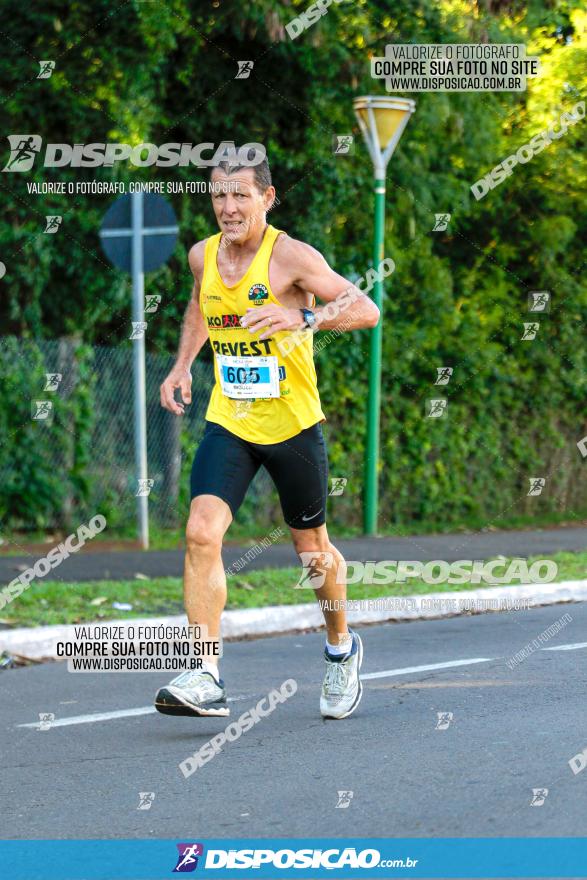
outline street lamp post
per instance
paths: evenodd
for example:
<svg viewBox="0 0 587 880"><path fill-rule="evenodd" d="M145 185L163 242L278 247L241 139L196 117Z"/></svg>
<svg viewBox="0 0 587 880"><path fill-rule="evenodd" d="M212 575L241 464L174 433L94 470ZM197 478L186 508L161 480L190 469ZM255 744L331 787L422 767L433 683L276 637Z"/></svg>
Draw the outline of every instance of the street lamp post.
<svg viewBox="0 0 587 880"><path fill-rule="evenodd" d="M384 256L385 178L387 165L415 108L415 102L409 99L387 96L367 96L356 98L352 104L374 166L374 239L373 262L376 271ZM382 351L382 319L370 333L369 374L369 386L365 475L364 529L365 535L375 535L377 531L378 493L378 474ZM373 289L373 299L383 315L383 280L376 280Z"/></svg>

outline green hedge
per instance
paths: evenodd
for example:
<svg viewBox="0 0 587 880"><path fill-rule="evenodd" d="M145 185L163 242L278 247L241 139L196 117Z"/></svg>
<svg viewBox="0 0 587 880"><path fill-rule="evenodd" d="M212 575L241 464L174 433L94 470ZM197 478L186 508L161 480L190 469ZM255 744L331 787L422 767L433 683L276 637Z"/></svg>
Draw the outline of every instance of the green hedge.
<svg viewBox="0 0 587 880"><path fill-rule="evenodd" d="M384 313L381 433L381 524L386 526L433 521L445 524L478 519L499 524L504 517L552 512L574 515L583 507L584 464L575 445L587 433L584 256L587 170L582 121L476 203L469 186L587 96L586 19L579 2L475 4L474 11L445 0L372 0L331 6L322 20L292 43L283 25L308 4L299 0L288 6L264 0L247 7L224 1L219 10L181 2L129 6L120 17L105 0L86 8L75 3L66 17L51 3L32 20L16 2L6 19L7 47L0 64L10 95L4 106L6 131L40 131L46 140L148 142L262 141L267 148L280 201L269 221L319 248L336 270L349 277L363 275L370 264L372 227L371 166L352 113L352 97L384 90L370 75L370 57L383 54L386 42L520 42L541 59L542 73L524 93L417 94L417 109L389 166L385 250L398 267L388 282ZM48 179L39 169L28 175L6 175L0 243L7 267L0 307L2 332L40 340L76 333L89 345L121 346L128 337L130 301L127 279L108 265L98 243L99 222L111 199L27 196L24 181ZM9 379L2 390L2 423L9 435L0 452L5 477L0 490L0 511L5 522L39 525L61 510L66 498L85 499L92 412L91 365L80 371L80 388L56 410L56 429L73 471L56 473L46 455L43 427L27 423L28 398L19 390L15 401L7 386L29 390L42 365L31 356L31 366L4 354ZM368 330L335 339L317 358L333 476L347 476L347 490L330 501L333 524L360 525L367 376ZM194 241L215 231L207 196L172 196L182 233L169 265L148 276L148 291L163 296L146 338L151 353L173 354L192 285L185 255ZM52 171L50 179L203 179L194 168L165 170L123 168ZM534 341L521 340L530 290L550 290L553 302ZM60 58L50 80L31 80L30 59L16 47L34 42L36 58ZM425 418L425 401L437 396L449 399L446 418ZM353 132L354 154L333 156L332 136ZM65 217L58 235L41 235L45 214ZM236 59L257 59L249 80L235 80ZM188 434L183 458L182 509L193 444ZM449 386L434 386L437 367L454 368ZM531 477L548 478L541 496L527 497ZM452 214L446 232L432 232L435 213ZM260 523L276 510L274 497L269 507L246 509ZM96 26L91 43L78 38ZM79 433L72 449L71 426Z"/></svg>

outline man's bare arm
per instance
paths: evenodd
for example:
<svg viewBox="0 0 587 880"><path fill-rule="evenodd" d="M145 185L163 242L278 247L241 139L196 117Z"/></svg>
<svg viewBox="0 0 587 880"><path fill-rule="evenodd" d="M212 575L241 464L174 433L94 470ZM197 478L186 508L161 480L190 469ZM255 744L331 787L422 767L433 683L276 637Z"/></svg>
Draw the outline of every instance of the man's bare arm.
<svg viewBox="0 0 587 880"><path fill-rule="evenodd" d="M192 295L184 316L176 362L170 373L160 387L160 399L162 407L175 414L180 415L184 413L186 404L191 403L191 365L208 338L208 331L199 306L200 287L203 270L203 259L205 242L203 241L193 246L188 255L188 259L194 279ZM174 390L179 388L183 403L177 402L174 397Z"/></svg>
<svg viewBox="0 0 587 880"><path fill-rule="evenodd" d="M192 293L192 297L186 309L183 321L178 352L175 367L190 370L192 364L208 338L208 331L199 307L199 290L195 284Z"/></svg>
<svg viewBox="0 0 587 880"><path fill-rule="evenodd" d="M319 252L305 243L282 236L275 245L274 253L284 267L293 269L291 280L301 291L310 291L329 305L314 309L317 321L316 330L337 329L342 332L357 329L374 327L379 323L380 312L376 304L353 284L333 270ZM254 309L249 309L240 323L252 332L263 331L259 339L264 339L279 331L301 329L305 324L300 308L286 308L270 304Z"/></svg>
<svg viewBox="0 0 587 880"><path fill-rule="evenodd" d="M379 323L380 313L378 307L370 298L349 281L334 271L319 252L311 246L299 241L290 240L296 255L295 263L296 269L296 285L302 289L314 292L317 297L329 305L314 308L318 330L337 329L343 331L374 327Z"/></svg>

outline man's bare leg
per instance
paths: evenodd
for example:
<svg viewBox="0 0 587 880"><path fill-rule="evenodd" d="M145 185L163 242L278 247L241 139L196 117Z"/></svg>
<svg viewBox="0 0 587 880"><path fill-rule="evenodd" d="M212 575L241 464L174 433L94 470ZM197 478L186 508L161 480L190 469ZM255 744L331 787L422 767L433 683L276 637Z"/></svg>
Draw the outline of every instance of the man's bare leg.
<svg viewBox="0 0 587 880"><path fill-rule="evenodd" d="M208 716L228 716L229 712L225 689L218 671L218 663L220 647L220 622L226 599L226 578L221 556L223 537L232 519L229 506L221 499L212 495L200 495L192 500L186 531L186 551L184 575L184 601L189 624L200 627L199 642L216 643L217 655L208 651L196 655L201 661L200 669L183 671L167 685L159 689L155 698L155 706L162 714Z"/></svg>
<svg viewBox="0 0 587 880"><path fill-rule="evenodd" d="M329 540L326 524L316 528L306 529L290 529L296 553L307 552L315 553L320 569L326 573L323 587L314 591L320 605L325 620L328 642L332 645L343 644L349 640L346 612L346 564L342 555Z"/></svg>
<svg viewBox="0 0 587 880"><path fill-rule="evenodd" d="M320 712L324 718L343 719L353 713L361 700L362 688L360 677L363 650L361 638L356 632L350 632L347 625L346 602L346 564L342 555L329 540L326 525L307 530L290 528L295 548L298 553L311 553L310 562L302 557L307 569L315 568L316 574L323 573L324 581L321 587L315 590L326 623L327 639L324 655L326 670L320 700ZM306 574L312 575L309 569Z"/></svg>
<svg viewBox="0 0 587 880"><path fill-rule="evenodd" d="M221 555L223 538L232 520L230 508L221 498L211 495L200 495L192 500L186 531L186 551L184 569L184 602L189 624L196 624L202 628L202 639L220 639L221 615L226 603L227 592L225 571ZM205 660L217 666L214 656L207 656Z"/></svg>

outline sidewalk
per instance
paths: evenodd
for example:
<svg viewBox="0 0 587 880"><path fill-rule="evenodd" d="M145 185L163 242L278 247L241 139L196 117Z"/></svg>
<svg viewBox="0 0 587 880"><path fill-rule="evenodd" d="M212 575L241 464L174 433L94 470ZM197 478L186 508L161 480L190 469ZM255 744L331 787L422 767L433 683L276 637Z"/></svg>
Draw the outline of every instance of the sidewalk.
<svg viewBox="0 0 587 880"><path fill-rule="evenodd" d="M587 549L587 528L576 527L556 529L484 532L418 536L341 539L331 536L333 542L346 559L359 561L408 560L425 562L438 559L450 562L461 559L485 559L500 555L508 557L545 556L562 551L579 551ZM78 554L74 554L45 576L44 580L55 580L65 582L96 580L113 580L134 579L138 573L148 577L183 576L184 550L87 552L82 549ZM292 544L278 544L265 549L259 547L259 555L251 554L245 565L248 571L261 569L300 565ZM5 585L41 557L27 556L0 557L0 586ZM245 555L251 547L229 545L223 549L223 563L228 567Z"/></svg>
<svg viewBox="0 0 587 880"><path fill-rule="evenodd" d="M543 606L587 602L587 580L545 584L523 584L510 586L482 588L451 593L435 593L357 601L348 607L348 623L354 626L382 623L438 619L481 613L503 613ZM186 618L184 614L171 616L102 621L83 624L56 625L0 631L0 652L35 660L57 659L57 642L78 642L76 632L80 627L89 630L96 626L107 627L121 635L131 625L137 633L141 626L161 627L186 625ZM296 605L267 607L224 611L222 619L222 640L248 639L323 628L324 623L322 614L316 601Z"/></svg>

